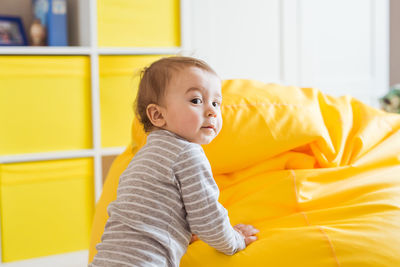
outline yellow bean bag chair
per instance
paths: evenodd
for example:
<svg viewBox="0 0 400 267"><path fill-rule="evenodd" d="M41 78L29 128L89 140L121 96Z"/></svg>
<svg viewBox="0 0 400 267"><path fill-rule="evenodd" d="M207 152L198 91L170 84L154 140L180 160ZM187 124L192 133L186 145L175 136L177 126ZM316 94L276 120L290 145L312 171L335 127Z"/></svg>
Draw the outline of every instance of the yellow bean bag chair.
<svg viewBox="0 0 400 267"><path fill-rule="evenodd" d="M212 166L216 181L221 191L220 202L227 208L232 224L242 223L251 224L260 230L259 239L244 250L232 256L223 255L200 240L191 244L181 262L181 267L209 266L365 266L400 266L400 116L383 112L368 106L348 96L337 98L326 95L315 89L290 87L245 80L224 81L222 112L224 123L221 133L212 143L204 147ZM100 240L107 219L106 206L115 199L119 177L137 151L147 139L136 121L132 127L132 145L116 159L112 166L104 186L103 193L97 205L91 240L89 262L96 253L95 246Z"/></svg>

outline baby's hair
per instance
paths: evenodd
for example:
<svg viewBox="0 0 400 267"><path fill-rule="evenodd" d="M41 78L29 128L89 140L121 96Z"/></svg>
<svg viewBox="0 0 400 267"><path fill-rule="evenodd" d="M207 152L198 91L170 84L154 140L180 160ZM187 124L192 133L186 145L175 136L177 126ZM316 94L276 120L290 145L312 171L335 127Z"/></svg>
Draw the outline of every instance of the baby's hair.
<svg viewBox="0 0 400 267"><path fill-rule="evenodd" d="M136 99L134 106L135 112L138 119L143 125L145 132L148 132L152 130L153 126L150 120L148 119L146 109L149 104L160 104L160 102L163 98L165 93L165 89L170 81L173 74L175 74L185 68L192 67L196 67L218 76L214 70L205 62L199 59L181 56L173 56L164 58L152 63L149 67L145 67L142 71L140 77L140 81Z"/></svg>

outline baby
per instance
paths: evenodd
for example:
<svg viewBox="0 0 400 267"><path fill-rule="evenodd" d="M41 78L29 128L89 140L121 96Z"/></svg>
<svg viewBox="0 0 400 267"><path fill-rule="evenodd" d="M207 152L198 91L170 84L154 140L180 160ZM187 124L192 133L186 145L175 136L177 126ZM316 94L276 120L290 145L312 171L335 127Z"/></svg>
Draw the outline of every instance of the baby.
<svg viewBox="0 0 400 267"><path fill-rule="evenodd" d="M250 225L239 224L232 227L225 209L218 201L219 191L213 177L210 165L200 144L209 144L218 134L222 126L222 120L220 107L222 99L221 90L221 81L213 69L201 60L188 57L171 57L158 60L143 71L136 102L136 113L148 135L146 144L137 153L121 176L117 193L117 199L108 206L109 217L100 243L96 247L98 252L90 266L178 266L189 244L199 238L221 252L231 256L256 240L257 229Z"/></svg>

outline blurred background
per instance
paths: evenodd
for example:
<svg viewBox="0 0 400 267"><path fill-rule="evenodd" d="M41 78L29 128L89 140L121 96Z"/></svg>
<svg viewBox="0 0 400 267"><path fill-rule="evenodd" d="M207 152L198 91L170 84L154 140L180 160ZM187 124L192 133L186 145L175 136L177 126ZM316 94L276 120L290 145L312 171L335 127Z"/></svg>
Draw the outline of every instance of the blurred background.
<svg viewBox="0 0 400 267"><path fill-rule="evenodd" d="M130 143L130 129L133 116L132 107L140 69L163 56L179 54L205 59L224 79L244 78L302 87L315 87L333 96L350 95L376 108L381 108L380 99L400 82L400 1L390 0L138 0L0 0L0 166L1 266L86 266L91 225L96 201L100 196L103 182L114 158L125 150Z"/></svg>

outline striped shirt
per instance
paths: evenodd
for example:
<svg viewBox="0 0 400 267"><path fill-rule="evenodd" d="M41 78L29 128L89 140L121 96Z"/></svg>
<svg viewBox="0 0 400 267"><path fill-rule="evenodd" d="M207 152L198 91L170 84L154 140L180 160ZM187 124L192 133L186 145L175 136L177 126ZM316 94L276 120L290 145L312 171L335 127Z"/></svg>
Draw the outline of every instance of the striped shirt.
<svg viewBox="0 0 400 267"><path fill-rule="evenodd" d="M192 233L197 234L199 238L218 250L226 254L231 255L245 248L244 237L232 228L225 208L218 202L219 190L213 178L210 165L201 146L190 142L166 130L156 130L149 134L146 145L137 153L121 176L117 192L117 199L108 206L109 217L101 241L96 247L97 253L89 267L102 266L179 266L180 261L187 249Z"/></svg>

